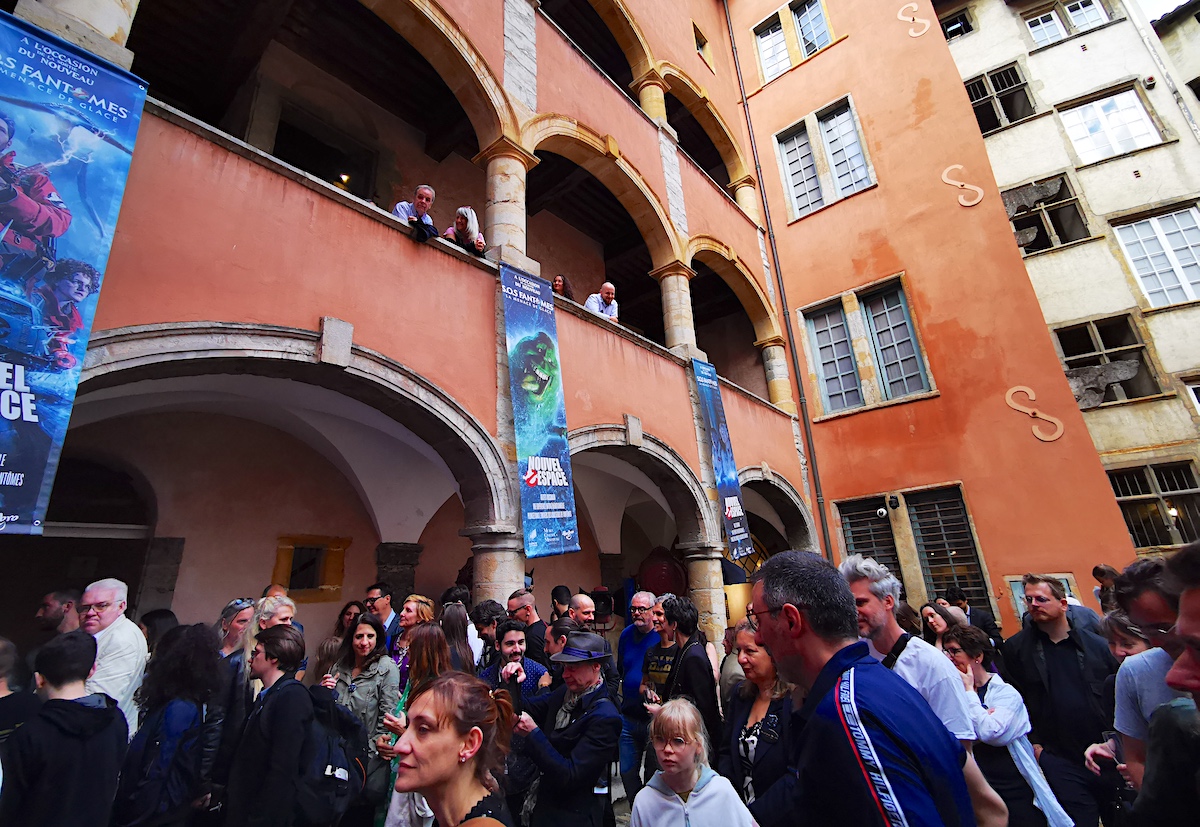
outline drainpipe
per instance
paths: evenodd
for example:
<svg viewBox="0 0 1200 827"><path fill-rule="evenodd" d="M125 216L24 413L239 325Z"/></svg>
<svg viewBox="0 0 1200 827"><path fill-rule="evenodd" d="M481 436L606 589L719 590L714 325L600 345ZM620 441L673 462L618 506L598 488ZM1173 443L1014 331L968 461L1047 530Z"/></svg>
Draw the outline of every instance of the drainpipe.
<svg viewBox="0 0 1200 827"><path fill-rule="evenodd" d="M825 503L812 432L812 425L808 415L807 403L798 355L798 347L788 303L779 254L769 206L763 184L763 174L751 119L735 36L727 0L722 0L730 39L735 70L738 82L741 102L746 123L767 233L775 266L775 277L790 345L791 361L799 398L799 415L813 479L817 515L821 528L822 550L827 559L833 561L833 546L831 542L825 507Z"/></svg>

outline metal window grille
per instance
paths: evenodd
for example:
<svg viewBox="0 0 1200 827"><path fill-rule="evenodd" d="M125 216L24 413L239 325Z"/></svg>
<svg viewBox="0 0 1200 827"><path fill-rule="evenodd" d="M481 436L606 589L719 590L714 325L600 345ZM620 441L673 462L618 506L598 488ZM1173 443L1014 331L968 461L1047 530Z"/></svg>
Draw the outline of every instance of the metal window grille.
<svg viewBox="0 0 1200 827"><path fill-rule="evenodd" d="M1140 364L1137 374L1131 379L1109 385L1103 398L1104 402L1141 398L1159 393L1161 389L1150 366L1144 345L1130 316L1122 315L1054 330L1066 369L1097 366L1119 361L1136 361Z"/></svg>
<svg viewBox="0 0 1200 827"><path fill-rule="evenodd" d="M1089 237L1089 232L1082 209L1065 176L1060 176L1049 180L1008 191L1004 195L1006 203L1010 197L1024 195L1021 190L1032 190L1038 198L1032 206L1020 207L1018 212L1009 216L1019 246L1025 254L1040 251Z"/></svg>
<svg viewBox="0 0 1200 827"><path fill-rule="evenodd" d="M829 412L860 406L863 400L852 346L843 309L839 303L807 316L815 353L822 393Z"/></svg>
<svg viewBox="0 0 1200 827"><path fill-rule="evenodd" d="M924 369L902 290L893 289L872 296L863 301L869 325L870 334L880 373L881 384L886 398L891 399L928 390Z"/></svg>
<svg viewBox="0 0 1200 827"><path fill-rule="evenodd" d="M1061 112L1062 122L1083 165L1159 143L1160 136L1135 91L1129 90Z"/></svg>
<svg viewBox="0 0 1200 827"><path fill-rule="evenodd" d="M810 56L831 43L831 37L820 0L808 0L801 5L795 8L794 12L800 41L805 57Z"/></svg>
<svg viewBox="0 0 1200 827"><path fill-rule="evenodd" d="M871 183L868 167L859 140L853 115L849 106L847 105L820 119L820 125L836 187L839 196L846 196L866 188Z"/></svg>
<svg viewBox="0 0 1200 827"><path fill-rule="evenodd" d="M1190 463L1182 462L1108 471L1109 480L1136 548L1144 548L1184 544L1200 539L1200 489L1194 469Z"/></svg>
<svg viewBox="0 0 1200 827"><path fill-rule="evenodd" d="M1075 2L1066 3L1065 7L1072 26L1077 31L1083 31L1104 23L1108 21L1107 13L1101 4L1095 0L1075 0Z"/></svg>
<svg viewBox="0 0 1200 827"><path fill-rule="evenodd" d="M968 12L964 9L963 11L940 20L941 26L944 36L947 41L974 31Z"/></svg>
<svg viewBox="0 0 1200 827"><path fill-rule="evenodd" d="M887 507L882 496L837 504L848 555L857 553L874 559L885 566L904 584L889 517L878 517L878 509Z"/></svg>
<svg viewBox="0 0 1200 827"><path fill-rule="evenodd" d="M776 17L775 20L758 31L757 37L761 61L765 79L769 81L780 75L790 67L790 58L788 54L781 22Z"/></svg>
<svg viewBox="0 0 1200 827"><path fill-rule="evenodd" d="M1055 11L1051 10L1043 14L1026 19L1026 24L1037 47L1046 46L1059 40L1064 39L1067 35Z"/></svg>
<svg viewBox="0 0 1200 827"><path fill-rule="evenodd" d="M786 169L787 177L797 217L803 216L824 204L811 144L806 129L801 128L779 141Z"/></svg>
<svg viewBox="0 0 1200 827"><path fill-rule="evenodd" d="M961 491L956 487L906 494L907 506L923 572L927 592L931 598L944 593L948 587L957 586L963 589L969 602L976 605L989 605L989 597L978 554Z"/></svg>
<svg viewBox="0 0 1200 827"><path fill-rule="evenodd" d="M1187 209L1117 227L1117 234L1122 248L1152 306L1159 307L1200 298L1200 211L1193 207Z"/></svg>
<svg viewBox="0 0 1200 827"><path fill-rule="evenodd" d="M1021 120L1035 114L1035 108L1026 83L1018 66L1014 63L967 81L965 86L981 131L985 135L1002 127Z"/></svg>

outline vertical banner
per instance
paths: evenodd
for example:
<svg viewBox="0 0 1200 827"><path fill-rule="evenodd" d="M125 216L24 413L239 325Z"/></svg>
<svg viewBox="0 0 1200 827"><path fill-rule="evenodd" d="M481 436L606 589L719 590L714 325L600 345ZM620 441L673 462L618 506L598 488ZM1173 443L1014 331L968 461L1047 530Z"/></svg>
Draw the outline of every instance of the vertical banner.
<svg viewBox="0 0 1200 827"><path fill-rule="evenodd" d="M42 526L71 412L112 241L146 93L145 85L131 74L7 14L0 14L0 532L42 534Z"/></svg>
<svg viewBox="0 0 1200 827"><path fill-rule="evenodd" d="M511 397L514 420L525 553L527 557L541 557L579 550L578 536L567 435L564 395L559 362L553 294L548 282L501 263L501 280L504 305Z"/></svg>
<svg viewBox="0 0 1200 827"><path fill-rule="evenodd" d="M713 365L693 358L692 363L705 423L709 434L710 450L713 469L722 508L725 531L732 559L736 560L754 551L737 475L737 469L728 432L717 373Z"/></svg>

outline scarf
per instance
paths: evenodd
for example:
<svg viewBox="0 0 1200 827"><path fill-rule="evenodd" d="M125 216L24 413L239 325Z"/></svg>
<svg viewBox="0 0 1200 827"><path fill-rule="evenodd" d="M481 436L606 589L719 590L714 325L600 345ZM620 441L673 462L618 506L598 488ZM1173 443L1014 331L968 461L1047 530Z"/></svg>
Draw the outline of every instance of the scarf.
<svg viewBox="0 0 1200 827"><path fill-rule="evenodd" d="M566 728L570 723L575 711L584 697L603 686L603 678L602 673L598 678L597 683L583 689L578 693L567 692L560 708L556 714L553 731L558 731ZM531 786L524 802L521 815L523 823L531 823L532 814L537 802L542 775L540 773Z"/></svg>

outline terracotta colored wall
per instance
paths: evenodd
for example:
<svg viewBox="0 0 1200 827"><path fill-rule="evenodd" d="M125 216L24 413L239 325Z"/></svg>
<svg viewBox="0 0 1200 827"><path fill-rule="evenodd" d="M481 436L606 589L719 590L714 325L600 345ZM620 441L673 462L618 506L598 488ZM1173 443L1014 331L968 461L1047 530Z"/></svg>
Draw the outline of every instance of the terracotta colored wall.
<svg viewBox="0 0 1200 827"><path fill-rule="evenodd" d="M137 470L152 487L159 508L155 536L186 539L172 609L183 623L212 622L230 598L245 596L258 597L271 579L279 536L302 534L353 538L347 552L343 596L325 603L300 603L296 617L306 626L306 640L310 653L330 629L343 602L360 595L375 576L375 550L378 540L368 515L347 481L333 466L297 439L256 422L208 413L162 413L106 421L70 431L65 448L78 456L113 457Z"/></svg>
<svg viewBox="0 0 1200 827"><path fill-rule="evenodd" d="M597 292L604 280L605 270L603 246L548 211L544 210L528 218L528 234L527 239L529 256L540 263L542 277L552 281L554 274L565 273L576 293L576 300L582 304L590 293Z"/></svg>
<svg viewBox="0 0 1200 827"><path fill-rule="evenodd" d="M767 400L769 394L767 386L761 352L753 343L755 339L753 326L743 312L739 312L714 321L697 329L697 346L708 355L708 361L718 369L718 374Z"/></svg>
<svg viewBox="0 0 1200 827"><path fill-rule="evenodd" d="M722 400L735 457L739 468L767 462L772 470L785 478L799 491L803 490L804 482L799 457L796 451L790 417L785 416L727 387L722 387Z"/></svg>
<svg viewBox="0 0 1200 827"><path fill-rule="evenodd" d="M829 9L834 30L849 37L754 95L751 104L791 302L798 307L906 270L907 295L941 397L818 422L815 432L826 497L830 501L899 488L961 481L999 604L1010 612L1001 576L1036 569L1074 572L1084 584L1095 560L1132 558L1129 538L1049 338L994 185L985 150L956 69L935 27L928 36L912 39L891 11L866 0L847 0ZM820 108L851 93L879 186L784 227L783 189L774 154L773 135L807 112ZM1016 385L1030 386L1038 395L1037 406L1064 421L1066 432L1060 440L1046 444L1032 437L1030 419L1005 407L1005 391ZM963 164L962 178L985 188L984 202L968 210L957 203L958 191L939 180L950 164ZM771 7L764 1L738 4L743 50L755 48L747 28ZM887 83L878 82L878 66L889 66ZM926 1L917 15L936 20Z"/></svg>
<svg viewBox="0 0 1200 827"><path fill-rule="evenodd" d="M495 278L458 260L431 246L417 245L399 231L158 118L148 115L143 121L95 324L96 330L169 321L222 321L262 323L317 330L322 316L330 314L355 324L354 343L391 355L453 394L484 426L494 431L496 386L494 338ZM447 359L445 348L451 334L456 359Z"/></svg>
<svg viewBox="0 0 1200 827"><path fill-rule="evenodd" d="M483 57L492 70L496 78L502 81L504 56L504 3L500 0L493 2L480 2L476 0L439 0L438 4L445 12L464 32L474 47Z"/></svg>
<svg viewBox="0 0 1200 827"><path fill-rule="evenodd" d="M471 541L457 534L464 525L464 508L458 496L451 496L435 513L422 533L419 541L423 547L415 577L416 593L425 594L436 601L444 590L456 581L460 569L471 557Z"/></svg>

